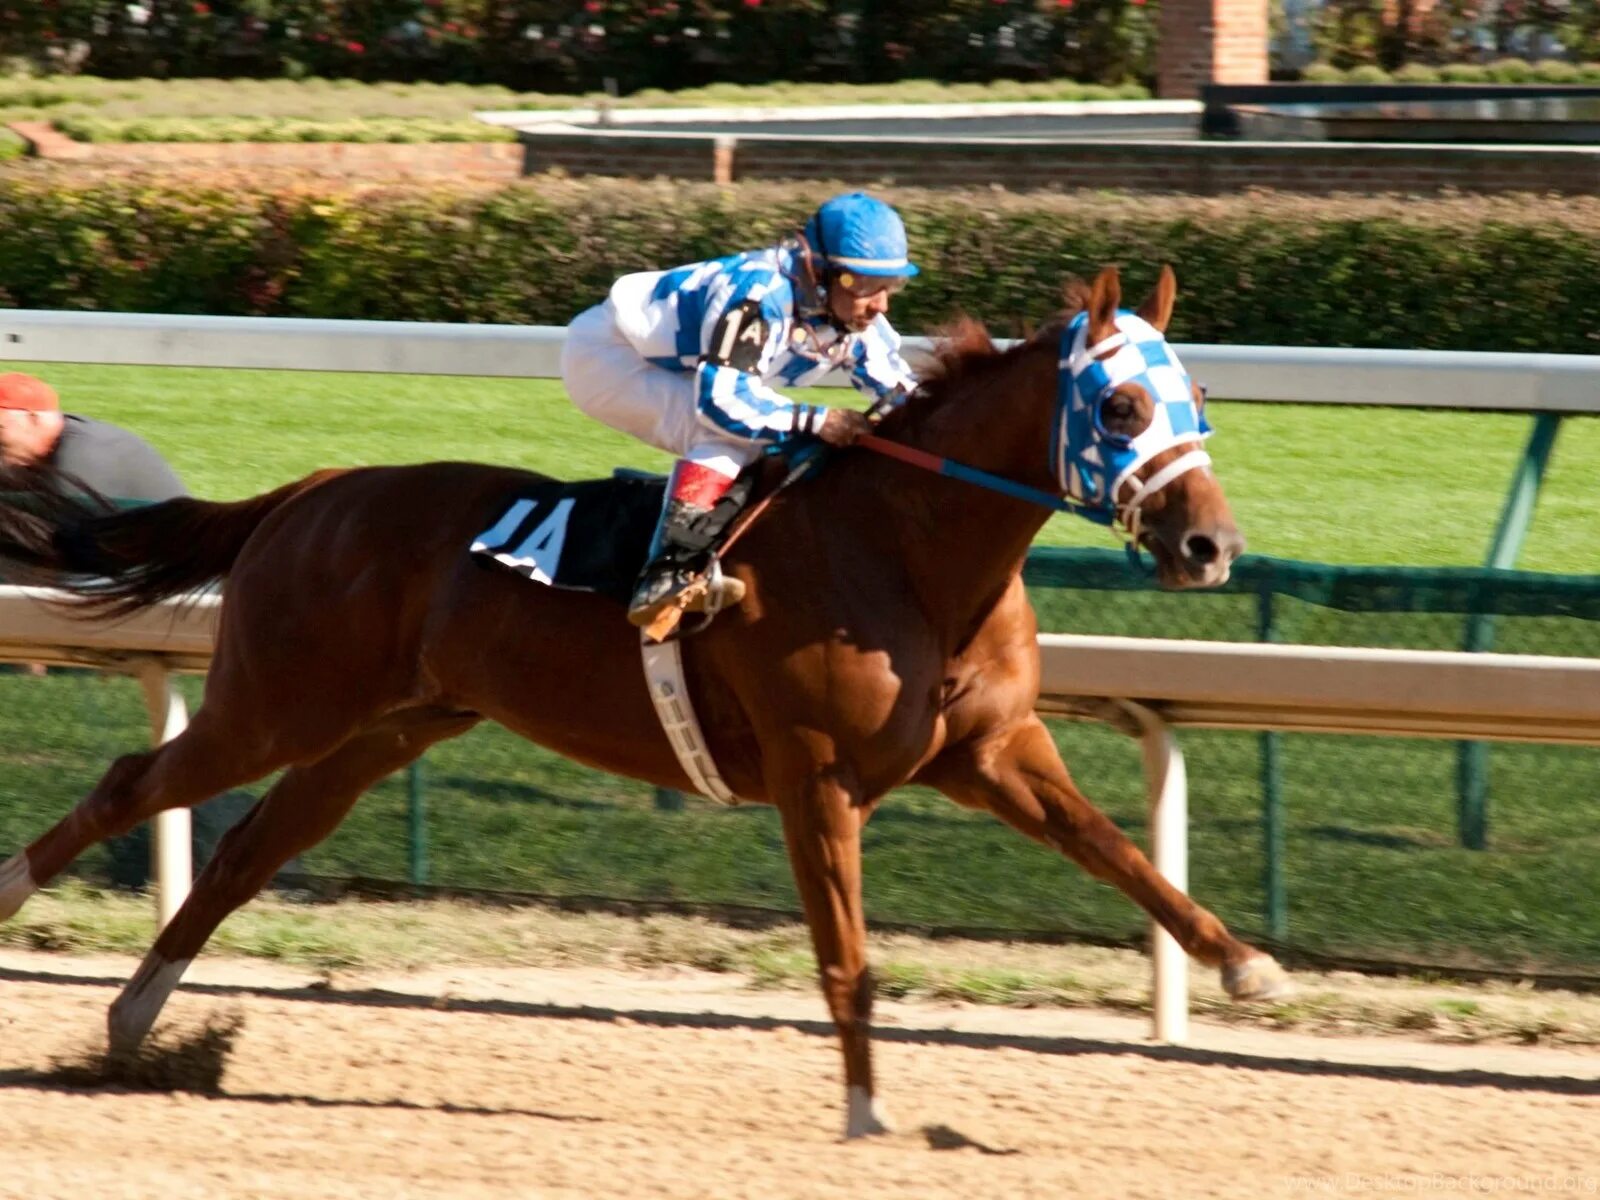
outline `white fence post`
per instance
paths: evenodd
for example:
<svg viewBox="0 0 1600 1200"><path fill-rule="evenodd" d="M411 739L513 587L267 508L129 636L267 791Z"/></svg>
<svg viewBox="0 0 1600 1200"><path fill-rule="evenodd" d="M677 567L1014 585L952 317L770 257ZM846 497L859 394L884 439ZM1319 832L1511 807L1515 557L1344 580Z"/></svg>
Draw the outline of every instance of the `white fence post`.
<svg viewBox="0 0 1600 1200"><path fill-rule="evenodd" d="M155 880L158 930L166 927L188 896L193 878L191 812L187 807L160 812L152 822L151 871ZM150 715L153 744L159 746L177 737L187 727L187 708L173 676L159 657L140 659L137 673Z"/></svg>
<svg viewBox="0 0 1600 1200"><path fill-rule="evenodd" d="M1187 892L1187 784L1184 757L1173 731L1160 715L1145 705L1120 699L1117 704L1139 723L1149 811L1151 855L1154 867L1178 890ZM1152 1037L1159 1042L1178 1044L1188 1040L1188 962L1186 953L1171 935L1152 920L1151 929L1152 991Z"/></svg>

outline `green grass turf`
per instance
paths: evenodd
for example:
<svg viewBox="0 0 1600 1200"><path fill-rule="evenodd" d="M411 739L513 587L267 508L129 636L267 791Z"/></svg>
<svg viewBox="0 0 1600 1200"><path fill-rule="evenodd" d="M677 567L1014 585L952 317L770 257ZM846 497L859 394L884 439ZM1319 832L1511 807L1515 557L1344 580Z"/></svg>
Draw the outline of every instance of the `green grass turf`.
<svg viewBox="0 0 1600 1200"><path fill-rule="evenodd" d="M1491 851L1476 855L1453 846L1453 746L1431 742L1285 737L1291 944L1306 950L1438 962L1592 966L1600 939L1600 752L1500 746L1491 757ZM126 424L159 445L198 493L228 498L253 493L319 466L457 457L519 464L569 477L600 475L616 464L659 468L666 458L583 418L550 382L38 366L74 410ZM648 787L587 772L493 729L435 749L426 762L430 877L437 883L543 892L793 906L778 826L768 810L722 812L693 799L683 813L654 812ZM1216 403L1213 452L1255 550L1326 561L1465 565L1480 561L1529 419L1499 416ZM992 821L915 790L895 795L868 827L868 903L874 920L1135 936L1141 921L1125 899ZM146 726L135 688L126 681L74 675L0 678L0 853L30 838L86 789L113 755L141 745ZM1183 739L1190 761L1194 893L1242 932L1261 929L1258 740L1254 735L1193 733ZM1555 571L1593 571L1597 529L1584 510L1585 464L1598 449L1594 422L1573 419L1564 430L1524 566ZM405 787L398 778L382 784L302 867L319 873L406 877ZM1135 745L1100 727L1061 726L1057 738L1079 782L1138 840L1144 837L1142 792ZM1330 639L1395 638L1419 644L1453 645L1460 623L1450 618L1311 617L1305 619ZM1595 653L1588 624L1554 622L1541 649ZM1107 545L1104 531L1057 521L1045 532L1047 541ZM1062 627L1115 623L1114 615L1087 611L1075 622L1067 602ZM1068 593L1084 606L1117 605L1114 594ZM112 869L104 850L84 862L91 875Z"/></svg>

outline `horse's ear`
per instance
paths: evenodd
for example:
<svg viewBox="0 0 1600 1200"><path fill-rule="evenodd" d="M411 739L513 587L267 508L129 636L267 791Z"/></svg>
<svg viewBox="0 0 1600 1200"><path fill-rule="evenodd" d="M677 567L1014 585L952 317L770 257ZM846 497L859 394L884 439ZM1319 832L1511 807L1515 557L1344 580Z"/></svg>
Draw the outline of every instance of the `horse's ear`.
<svg viewBox="0 0 1600 1200"><path fill-rule="evenodd" d="M1137 314L1157 330L1164 334L1170 322L1176 295L1177 280L1170 264L1163 264L1157 281L1150 294L1139 307Z"/></svg>
<svg viewBox="0 0 1600 1200"><path fill-rule="evenodd" d="M1119 271L1115 266L1103 268L1091 286L1087 307L1089 318L1087 345L1093 346L1116 332L1115 320L1121 298Z"/></svg>

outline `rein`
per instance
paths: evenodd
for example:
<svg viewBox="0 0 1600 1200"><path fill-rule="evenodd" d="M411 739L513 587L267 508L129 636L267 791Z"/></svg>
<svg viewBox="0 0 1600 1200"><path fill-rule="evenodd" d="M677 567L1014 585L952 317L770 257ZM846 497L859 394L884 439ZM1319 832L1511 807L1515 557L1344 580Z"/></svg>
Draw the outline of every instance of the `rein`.
<svg viewBox="0 0 1600 1200"><path fill-rule="evenodd" d="M887 440L874 434L866 434L858 438L854 444L878 454L934 473L1056 511L1084 513L1086 506L1072 498L1059 496L953 460ZM1189 468L1186 455L1141 488L1126 510L1130 512L1125 547L1130 562L1137 570L1144 567L1138 548L1140 500Z"/></svg>
<svg viewBox="0 0 1600 1200"><path fill-rule="evenodd" d="M1077 502L953 460L887 440L875 434L863 434L854 444L882 455L940 475L976 485L1014 498L1062 512L1076 511L1083 506Z"/></svg>

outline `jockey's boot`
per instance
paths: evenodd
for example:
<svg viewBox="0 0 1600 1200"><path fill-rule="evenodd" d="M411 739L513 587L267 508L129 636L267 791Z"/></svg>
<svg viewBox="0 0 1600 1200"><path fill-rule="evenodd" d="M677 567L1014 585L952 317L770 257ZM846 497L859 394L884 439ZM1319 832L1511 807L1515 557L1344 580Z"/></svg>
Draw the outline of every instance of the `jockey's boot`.
<svg viewBox="0 0 1600 1200"><path fill-rule="evenodd" d="M668 481L664 505L649 550L648 558L628 608L628 620L637 627L649 626L681 596L702 574L720 537L741 508L748 486L685 459L676 463ZM744 582L718 574L711 584L689 601L684 611L716 611L743 598Z"/></svg>

